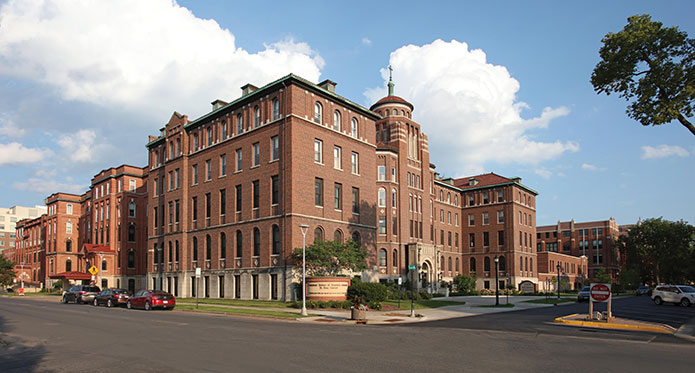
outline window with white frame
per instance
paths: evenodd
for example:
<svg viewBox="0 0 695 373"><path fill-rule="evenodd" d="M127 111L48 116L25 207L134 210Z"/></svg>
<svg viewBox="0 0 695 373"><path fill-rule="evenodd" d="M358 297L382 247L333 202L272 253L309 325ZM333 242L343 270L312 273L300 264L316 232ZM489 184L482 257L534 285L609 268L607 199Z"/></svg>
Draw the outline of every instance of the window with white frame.
<svg viewBox="0 0 695 373"><path fill-rule="evenodd" d="M316 139L315 138L314 147L314 162L321 164L323 163L323 155L322 151L323 147L323 143L322 140Z"/></svg>
<svg viewBox="0 0 695 373"><path fill-rule="evenodd" d="M205 174L205 180L207 181L211 180L211 160L206 160L205 163L205 169L206 167Z"/></svg>
<svg viewBox="0 0 695 373"><path fill-rule="evenodd" d="M271 160L275 160L279 159L279 138L278 136L274 136L272 137L271 138Z"/></svg>
<svg viewBox="0 0 695 373"><path fill-rule="evenodd" d="M220 176L222 176L226 175L226 154L222 154L221 156L220 154ZM178 169L176 170L178 171ZM178 174L178 172L176 173ZM177 176L178 179L178 175Z"/></svg>
<svg viewBox="0 0 695 373"><path fill-rule="evenodd" d="M240 112L237 116L237 134L240 134L244 132L244 123L243 116Z"/></svg>
<svg viewBox="0 0 695 373"><path fill-rule="evenodd" d="M236 152L236 170L234 171L241 171L243 166L243 154L242 149L237 149Z"/></svg>
<svg viewBox="0 0 695 373"><path fill-rule="evenodd" d="M342 148L338 146L334 146L334 167L335 169L342 170Z"/></svg>
<svg viewBox="0 0 695 373"><path fill-rule="evenodd" d="M255 106L254 111L254 128L256 128L260 126L261 122L260 114L260 110L259 106Z"/></svg>
<svg viewBox="0 0 695 373"><path fill-rule="evenodd" d="M386 189L382 187L378 189L378 206L381 207L385 207L386 205Z"/></svg>
<svg viewBox="0 0 695 373"><path fill-rule="evenodd" d="M333 122L333 129L339 131L341 130L341 115L340 111L336 110L334 111Z"/></svg>
<svg viewBox="0 0 695 373"><path fill-rule="evenodd" d="M322 122L322 106L319 102L315 102L314 109L314 121L317 123L321 124Z"/></svg>
<svg viewBox="0 0 695 373"><path fill-rule="evenodd" d="M67 221L66 224L66 234L72 234L72 223L71 221Z"/></svg>
<svg viewBox="0 0 695 373"><path fill-rule="evenodd" d="M381 181L385 181L386 175L386 166L380 166L382 165L378 166L378 180Z"/></svg>
<svg viewBox="0 0 695 373"><path fill-rule="evenodd" d="M352 152L351 159L352 162L351 163L352 165L351 170L353 174L359 174L359 154L356 152Z"/></svg>
<svg viewBox="0 0 695 373"><path fill-rule="evenodd" d="M72 215L73 213L73 205L71 204L66 204L66 212L68 215Z"/></svg>
<svg viewBox="0 0 695 373"><path fill-rule="evenodd" d="M129 182L129 191L135 191L136 189L136 180L132 179L130 179Z"/></svg>
<svg viewBox="0 0 695 373"><path fill-rule="evenodd" d="M280 116L279 101L277 98L274 98L272 102L272 106L273 120L279 119Z"/></svg>
<svg viewBox="0 0 695 373"><path fill-rule="evenodd" d="M358 136L358 122L356 118L352 118L351 123L351 136L355 138L359 137Z"/></svg>
<svg viewBox="0 0 695 373"><path fill-rule="evenodd" d="M253 157L253 166L258 166L260 163L260 147L259 143L254 143L253 145L252 143Z"/></svg>

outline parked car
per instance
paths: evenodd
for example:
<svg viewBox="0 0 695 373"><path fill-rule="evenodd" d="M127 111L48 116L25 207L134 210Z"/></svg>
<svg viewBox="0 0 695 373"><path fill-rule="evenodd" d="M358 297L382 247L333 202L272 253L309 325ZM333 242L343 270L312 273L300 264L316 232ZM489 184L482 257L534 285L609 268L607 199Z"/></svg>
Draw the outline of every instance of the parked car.
<svg viewBox="0 0 695 373"><path fill-rule="evenodd" d="M646 286L642 285L644 286L639 286L636 290L635 295L638 296L642 295L646 295L650 296L652 292L650 287L648 286Z"/></svg>
<svg viewBox="0 0 695 373"><path fill-rule="evenodd" d="M101 289L97 286L87 285L74 285L66 291L63 295L61 299L62 303L66 303L73 302L77 304L82 303L91 303L96 295L100 293Z"/></svg>
<svg viewBox="0 0 695 373"><path fill-rule="evenodd" d="M126 305L129 298L130 294L127 290L123 289L105 289L94 298L93 304L94 306L105 305L110 308L110 307L122 305Z"/></svg>
<svg viewBox="0 0 695 373"><path fill-rule="evenodd" d="M584 286L579 292L577 296L577 302L589 301L590 297L590 286Z"/></svg>
<svg viewBox="0 0 695 373"><path fill-rule="evenodd" d="M695 304L695 287L684 285L659 285L652 291L652 295L651 297L655 304L659 305L666 303L680 304L682 306L687 307Z"/></svg>
<svg viewBox="0 0 695 373"><path fill-rule="evenodd" d="M161 308L171 310L175 308L175 297L169 293L159 290L140 290L128 299L127 304L127 309L136 308L142 308L146 310L150 310L154 308Z"/></svg>

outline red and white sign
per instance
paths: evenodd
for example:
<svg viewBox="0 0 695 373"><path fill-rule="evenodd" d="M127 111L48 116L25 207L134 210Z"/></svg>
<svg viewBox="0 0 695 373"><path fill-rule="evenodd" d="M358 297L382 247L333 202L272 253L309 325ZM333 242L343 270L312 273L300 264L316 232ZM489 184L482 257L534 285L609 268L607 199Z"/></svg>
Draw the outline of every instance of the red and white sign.
<svg viewBox="0 0 695 373"><path fill-rule="evenodd" d="M611 284L596 283L592 283L590 287L590 293L591 301L596 302L604 302L608 301L611 295Z"/></svg>

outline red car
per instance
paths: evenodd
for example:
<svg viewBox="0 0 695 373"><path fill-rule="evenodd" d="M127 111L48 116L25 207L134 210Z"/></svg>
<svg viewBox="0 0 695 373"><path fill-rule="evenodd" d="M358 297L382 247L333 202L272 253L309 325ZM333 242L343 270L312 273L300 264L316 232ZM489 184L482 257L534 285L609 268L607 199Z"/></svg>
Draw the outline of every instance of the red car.
<svg viewBox="0 0 695 373"><path fill-rule="evenodd" d="M146 310L150 310L154 308L161 308L171 310L173 310L175 306L175 297L169 293L159 290L139 290L127 300L127 309L138 308L142 308Z"/></svg>

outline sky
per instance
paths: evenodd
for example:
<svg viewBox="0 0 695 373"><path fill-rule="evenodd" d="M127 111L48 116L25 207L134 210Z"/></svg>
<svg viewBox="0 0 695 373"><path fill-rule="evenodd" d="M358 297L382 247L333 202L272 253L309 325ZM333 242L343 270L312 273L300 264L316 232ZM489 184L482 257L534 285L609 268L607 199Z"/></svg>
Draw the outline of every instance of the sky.
<svg viewBox="0 0 695 373"><path fill-rule="evenodd" d="M291 72L316 83L328 78L338 83L337 93L366 107L387 94L388 66L392 66L396 94L414 104L413 117L428 136L432 163L442 176L462 177L491 172L510 177L521 177L523 184L537 191L537 225L555 224L558 220L588 221L615 218L621 225L652 217L695 222L695 137L677 122L648 128L625 116L626 102L615 95L596 95L589 80L605 33L621 31L630 15L649 14L666 26L676 26L695 38L695 1L546 1L334 2L316 1L256 2L206 1L66 1L0 0L0 207L43 205L44 198L57 191L83 193L99 171L123 164L145 166L147 135L156 135L175 110L194 119L208 112L214 99L235 100L246 82L261 86Z"/></svg>

